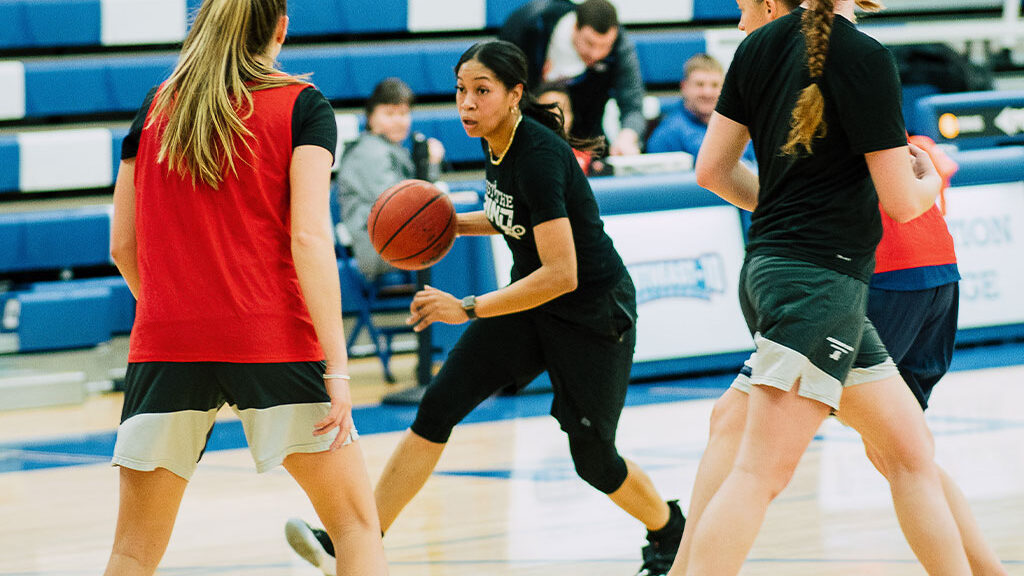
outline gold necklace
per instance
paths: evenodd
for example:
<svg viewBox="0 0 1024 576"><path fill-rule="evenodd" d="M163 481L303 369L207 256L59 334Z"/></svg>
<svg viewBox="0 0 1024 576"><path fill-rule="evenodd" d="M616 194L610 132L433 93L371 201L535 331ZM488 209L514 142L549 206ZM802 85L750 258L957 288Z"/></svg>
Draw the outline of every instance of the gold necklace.
<svg viewBox="0 0 1024 576"><path fill-rule="evenodd" d="M489 157L490 162L495 166L500 165L510 149L518 127L523 117L522 112L518 116L511 132L508 144L503 152L499 155L495 156L490 149L490 145L488 143Z"/></svg>

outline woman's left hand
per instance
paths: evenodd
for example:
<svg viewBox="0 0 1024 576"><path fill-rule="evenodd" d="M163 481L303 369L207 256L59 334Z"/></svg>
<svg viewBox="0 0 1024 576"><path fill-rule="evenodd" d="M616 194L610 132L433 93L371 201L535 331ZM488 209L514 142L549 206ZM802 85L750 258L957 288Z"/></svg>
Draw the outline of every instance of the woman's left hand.
<svg viewBox="0 0 1024 576"><path fill-rule="evenodd" d="M416 293L410 306L410 314L405 323L413 325L416 332L420 332L434 322L442 322L448 324L460 324L470 320L462 307L461 301L450 294L427 285L421 290Z"/></svg>

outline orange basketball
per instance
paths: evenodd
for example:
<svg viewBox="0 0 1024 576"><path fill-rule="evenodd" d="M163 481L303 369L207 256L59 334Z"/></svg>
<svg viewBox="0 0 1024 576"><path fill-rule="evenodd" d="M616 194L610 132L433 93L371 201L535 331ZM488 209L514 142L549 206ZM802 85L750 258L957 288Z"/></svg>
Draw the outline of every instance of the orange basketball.
<svg viewBox="0 0 1024 576"><path fill-rule="evenodd" d="M367 221L368 231L372 244L383 260L400 269L415 270L426 268L437 262L449 251L454 241L456 229L456 215L454 207L449 197L432 184L421 180L405 180L393 186L380 195L372 207Z"/></svg>

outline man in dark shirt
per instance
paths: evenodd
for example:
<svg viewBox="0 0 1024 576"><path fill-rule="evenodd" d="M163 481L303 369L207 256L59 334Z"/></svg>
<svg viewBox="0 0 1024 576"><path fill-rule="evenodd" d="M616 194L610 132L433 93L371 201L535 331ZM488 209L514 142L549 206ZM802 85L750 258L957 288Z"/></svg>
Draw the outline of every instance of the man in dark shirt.
<svg viewBox="0 0 1024 576"><path fill-rule="evenodd" d="M638 154L646 123L642 111L642 103L645 93L635 46L620 26L616 9L608 0L588 0L578 5L569 0L532 0L510 15L499 32L499 38L514 43L527 54L529 69L529 88L535 88L542 83L559 81L568 83L575 121L572 130L572 136L587 138L603 135L602 120L607 102L613 95L619 108L621 129L611 144L610 153L614 155Z"/></svg>

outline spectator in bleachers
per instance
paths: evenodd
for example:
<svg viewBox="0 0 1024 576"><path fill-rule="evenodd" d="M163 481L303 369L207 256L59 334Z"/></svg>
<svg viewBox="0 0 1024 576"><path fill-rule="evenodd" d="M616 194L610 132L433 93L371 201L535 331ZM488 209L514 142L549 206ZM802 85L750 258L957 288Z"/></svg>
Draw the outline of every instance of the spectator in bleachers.
<svg viewBox="0 0 1024 576"><path fill-rule="evenodd" d="M418 170L412 153L402 144L409 138L412 118L410 109L415 95L401 79L389 78L378 83L365 105L366 129L354 142L346 146L338 167L339 200L342 212L342 222L351 235L353 255L362 274L370 281L396 269L382 260L372 245L367 228L367 220L372 206L381 193L402 180L418 177L433 181L438 179L445 153L443 145L434 138L425 139L426 156L423 160L426 168Z"/></svg>
<svg viewBox="0 0 1024 576"><path fill-rule="evenodd" d="M585 139L603 135L602 122L606 106L613 93L619 109L621 129L609 148L611 155L638 154L646 126L642 105L645 92L635 45L619 24L616 7L607 0L587 0L578 5L569 0L532 0L508 16L499 33L499 38L516 44L528 56L528 87L534 91L544 82L565 81L568 85L575 120L571 136Z"/></svg>
<svg viewBox="0 0 1024 576"><path fill-rule="evenodd" d="M718 101L724 79L724 70L720 62L708 54L696 54L686 61L683 68L684 75L680 87L681 100L665 107L661 120L651 134L646 146L646 152L651 153L674 152L686 152L696 157L707 130L708 123ZM748 146L744 155L744 160L754 163L753 147Z"/></svg>
<svg viewBox="0 0 1024 576"><path fill-rule="evenodd" d="M563 83L557 82L541 85L537 91L537 99L541 104L550 105L555 105L562 114L564 130L570 134L574 119L568 86ZM594 153L573 148L573 152L584 174L590 175L592 170L600 171L604 164L599 160L594 160Z"/></svg>
<svg viewBox="0 0 1024 576"><path fill-rule="evenodd" d="M330 172L338 133L332 108L322 94L305 81L274 69L288 27L286 0L205 0L199 9L171 78L150 92L125 139L115 188L111 243L113 259L137 300L137 315L131 335L124 402L112 463L120 467L120 502L116 533L105 575L153 575L168 544L182 496L204 450L218 410L227 402L241 419L258 472L283 465L303 489L343 551L335 568L346 574L385 575L387 571L370 482L352 419L347 356L342 326L339 283L329 216Z"/></svg>

